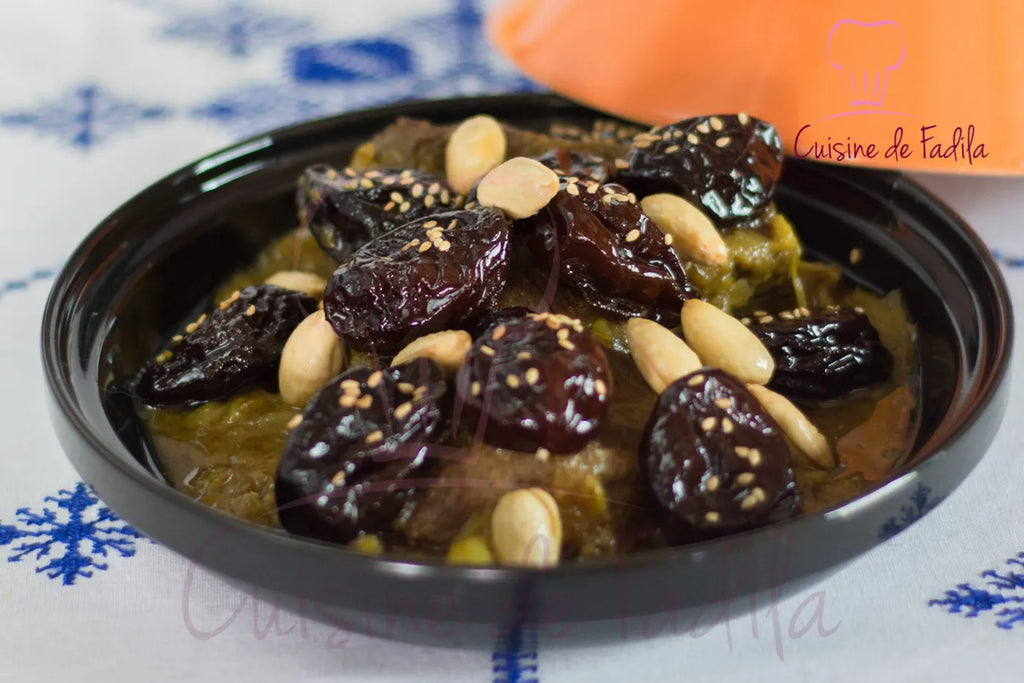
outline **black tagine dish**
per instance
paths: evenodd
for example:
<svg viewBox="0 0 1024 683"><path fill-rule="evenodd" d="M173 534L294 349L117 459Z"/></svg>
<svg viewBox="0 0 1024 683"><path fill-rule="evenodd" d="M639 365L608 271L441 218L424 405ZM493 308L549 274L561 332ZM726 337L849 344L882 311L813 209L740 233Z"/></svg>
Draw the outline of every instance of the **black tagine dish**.
<svg viewBox="0 0 1024 683"><path fill-rule="evenodd" d="M333 117L272 131L206 157L147 188L106 218L72 255L53 287L43 316L42 343L54 426L71 463L112 509L152 539L228 579L271 590L341 629L440 645L489 644L505 630L533 622L569 639L625 638L648 621L767 591L776 597L806 585L897 533L901 508L925 487L937 501L952 492L983 456L1004 414L1013 322L1005 284L984 243L947 207L903 175L784 159L774 127L746 114L713 114L647 130L549 95L511 95L409 103Z"/></svg>

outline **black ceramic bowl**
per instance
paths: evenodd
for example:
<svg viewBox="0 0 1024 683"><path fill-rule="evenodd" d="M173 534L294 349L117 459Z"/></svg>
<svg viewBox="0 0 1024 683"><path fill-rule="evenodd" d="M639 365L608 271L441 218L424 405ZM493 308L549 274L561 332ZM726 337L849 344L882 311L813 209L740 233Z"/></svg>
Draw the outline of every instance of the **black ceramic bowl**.
<svg viewBox="0 0 1024 683"><path fill-rule="evenodd" d="M43 320L42 345L54 423L63 447L82 476L117 513L157 541L228 578L271 589L306 604L340 628L445 644L471 643L493 638L493 627L534 621L548 625L548 634L632 637L649 615L690 609L760 590L790 591L878 544L899 530L901 509L917 494L940 500L952 491L982 457L1005 411L1012 328L1010 304L998 269L980 239L948 208L902 175L789 161L776 199L812 256L842 264L849 278L877 292L900 288L919 332L921 424L913 454L888 483L840 507L720 540L539 571L496 568L461 568L389 557L377 558L240 521L197 503L171 488L159 475L127 396L117 391L187 313L206 298L223 277L249 261L261 246L294 224L294 182L302 167L317 161L344 163L354 146L402 114L450 123L483 111L523 127L544 126L553 120L587 125L598 114L550 95L518 95L415 103L343 115L272 132L211 155L145 189L100 224L71 257L52 289ZM859 266L846 264L854 246L865 252Z"/></svg>

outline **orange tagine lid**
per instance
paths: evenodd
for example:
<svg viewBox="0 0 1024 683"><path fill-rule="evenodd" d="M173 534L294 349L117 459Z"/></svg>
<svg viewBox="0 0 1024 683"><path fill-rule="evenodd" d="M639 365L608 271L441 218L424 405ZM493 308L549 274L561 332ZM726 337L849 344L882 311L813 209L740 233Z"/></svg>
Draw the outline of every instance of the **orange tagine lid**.
<svg viewBox="0 0 1024 683"><path fill-rule="evenodd" d="M834 0L721 3L690 0L640 0L631 4L606 0L509 0L490 15L487 29L492 42L528 76L566 96L613 114L656 125L704 114L746 112L776 125L788 155L828 162L906 170L985 174L1024 174L1024 54L1019 35L1024 23L1024 2L989 0L967 5L956 0L915 1L869 0L853 3Z"/></svg>

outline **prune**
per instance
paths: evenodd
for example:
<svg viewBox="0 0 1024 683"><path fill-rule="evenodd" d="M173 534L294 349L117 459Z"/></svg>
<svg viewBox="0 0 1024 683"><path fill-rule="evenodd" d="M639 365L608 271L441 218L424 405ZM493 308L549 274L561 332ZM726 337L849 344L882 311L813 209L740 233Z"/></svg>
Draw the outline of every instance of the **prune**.
<svg viewBox="0 0 1024 683"><path fill-rule="evenodd" d="M524 317L496 323L477 338L456 379L455 413L464 429L490 445L530 452L543 448L552 453L569 453L581 449L598 433L606 418L612 379L607 359L602 349L585 331L580 321L557 314L535 313Z"/></svg>
<svg viewBox="0 0 1024 683"><path fill-rule="evenodd" d="M618 317L646 317L673 327L679 320L679 311L684 300L700 296L688 281L678 255L666 242L665 235L643 212L633 195L620 185L604 184L567 177L562 179L558 193L538 215L528 220L528 226L533 229L533 248L558 263L561 281L576 291L592 306Z"/></svg>
<svg viewBox="0 0 1024 683"><path fill-rule="evenodd" d="M617 162L617 172L612 179L643 195L665 192L690 198L703 207L721 228L756 222L768 208L782 168L783 152L781 141L774 127L763 121L743 114L696 117L653 129L634 138L633 146L621 164Z"/></svg>
<svg viewBox="0 0 1024 683"><path fill-rule="evenodd" d="M324 308L327 319L339 335L355 348L374 349L382 353L394 352L418 336L455 327L492 306L506 284L508 271L509 219L487 208L442 213L407 224L375 239L359 249L332 274L325 292Z"/></svg>
<svg viewBox="0 0 1024 683"><path fill-rule="evenodd" d="M536 312L532 309L522 306L512 306L486 310L465 324L465 329L475 338L481 336L490 328L500 323L517 320Z"/></svg>
<svg viewBox="0 0 1024 683"><path fill-rule="evenodd" d="M417 170L380 168L357 171L347 168L340 172L329 166L320 164L308 167L300 177L296 196L301 226L308 226L321 248L339 261L347 258L356 248L385 233L409 222L435 213L452 210L461 205L462 199L439 178Z"/></svg>
<svg viewBox="0 0 1024 683"><path fill-rule="evenodd" d="M780 427L763 409L741 381L719 369L705 368L677 379L663 391L646 426L640 448L640 456L655 498L670 514L672 518L701 531L732 531L761 525L794 515L798 510L799 502L787 444Z"/></svg>
<svg viewBox="0 0 1024 683"><path fill-rule="evenodd" d="M441 401L447 389L443 373L431 360L419 359L395 368L375 370L364 366L353 368L334 379L310 400L298 423L291 429L276 475L275 493L280 521L292 533L345 544L361 533L387 532L403 504L415 490L408 480L428 463L430 446L442 430Z"/></svg>
<svg viewBox="0 0 1024 683"><path fill-rule="evenodd" d="M610 163L601 157L585 152L574 152L564 148L556 148L537 158L539 162L563 176L573 176L602 183L608 179L611 167Z"/></svg>
<svg viewBox="0 0 1024 683"><path fill-rule="evenodd" d="M819 401L837 398L852 391L888 379L892 369L892 356L882 344L877 331L864 313L852 308L836 308L812 315L805 309L786 311L773 316L763 315L752 320L746 319L749 328L761 341L775 360L775 370L768 387L792 399L800 401Z"/></svg>
<svg viewBox="0 0 1024 683"><path fill-rule="evenodd" d="M184 335L176 335L171 346L143 369L135 386L135 393L149 405L174 405L223 399L250 388L262 386L276 391L278 366L282 350L290 334L305 317L317 309L317 301L304 293L264 284L251 286L235 293L197 321L188 325Z"/></svg>

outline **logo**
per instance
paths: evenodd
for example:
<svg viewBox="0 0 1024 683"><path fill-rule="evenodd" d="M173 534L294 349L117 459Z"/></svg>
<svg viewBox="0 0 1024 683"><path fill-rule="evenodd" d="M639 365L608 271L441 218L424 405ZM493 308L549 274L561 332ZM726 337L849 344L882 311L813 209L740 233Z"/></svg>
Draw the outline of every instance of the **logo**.
<svg viewBox="0 0 1024 683"><path fill-rule="evenodd" d="M972 165L976 159L988 158L989 154L973 123L941 126L928 121L928 115L898 111L904 107L887 103L887 99L905 102L919 101L913 90L918 84L893 79L893 75L908 59L908 38L902 26L894 20L863 21L846 18L835 21L824 41L826 61L838 72L843 100L840 111L799 128L793 142L793 154L798 157L834 162L884 160L892 162L914 159L942 160ZM865 115L886 115L897 120L891 127L865 120Z"/></svg>

